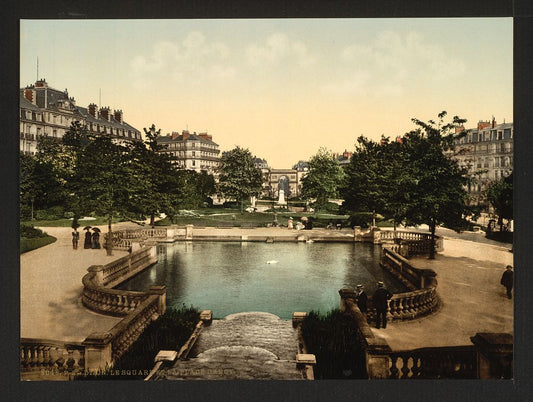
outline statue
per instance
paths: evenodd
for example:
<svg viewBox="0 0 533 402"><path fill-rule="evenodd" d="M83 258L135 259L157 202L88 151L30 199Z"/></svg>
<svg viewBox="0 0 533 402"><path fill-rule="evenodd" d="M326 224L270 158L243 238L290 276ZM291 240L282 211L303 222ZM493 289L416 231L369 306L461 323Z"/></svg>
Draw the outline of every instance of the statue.
<svg viewBox="0 0 533 402"><path fill-rule="evenodd" d="M281 189L279 191L278 204L286 204L285 198L284 191L285 190Z"/></svg>

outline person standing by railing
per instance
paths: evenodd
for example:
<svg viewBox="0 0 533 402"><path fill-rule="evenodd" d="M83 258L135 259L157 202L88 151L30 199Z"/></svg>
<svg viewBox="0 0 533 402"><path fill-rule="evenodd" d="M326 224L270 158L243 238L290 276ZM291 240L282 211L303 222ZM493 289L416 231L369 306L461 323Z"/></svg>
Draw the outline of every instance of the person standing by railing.
<svg viewBox="0 0 533 402"><path fill-rule="evenodd" d="M360 285L357 285L357 291L356 289L357 295L356 302L359 309L365 318L366 320L367 308L367 295L362 284L358 284Z"/></svg>
<svg viewBox="0 0 533 402"><path fill-rule="evenodd" d="M379 330L381 325L385 330L387 323L388 300L391 299L392 295L384 286L384 282L380 281L378 283L378 287L372 297L373 305L376 310L376 328Z"/></svg>

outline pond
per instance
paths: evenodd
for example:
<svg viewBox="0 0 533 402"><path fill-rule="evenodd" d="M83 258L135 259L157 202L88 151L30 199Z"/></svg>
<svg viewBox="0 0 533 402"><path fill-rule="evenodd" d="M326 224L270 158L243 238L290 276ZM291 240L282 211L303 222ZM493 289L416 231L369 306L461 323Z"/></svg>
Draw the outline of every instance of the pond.
<svg viewBox="0 0 533 402"><path fill-rule="evenodd" d="M232 313L250 311L270 312L284 319L291 319L293 312L314 310L324 313L340 306L339 289L364 284L369 295L375 290L377 281L383 281L391 292L405 291L401 284L385 272L379 265L381 247L363 243L288 243L230 242L178 242L171 244L158 244L158 262L154 265L118 287L124 290L147 290L153 285L167 285L167 307L178 307L183 304L213 311L214 318L221 318Z"/></svg>

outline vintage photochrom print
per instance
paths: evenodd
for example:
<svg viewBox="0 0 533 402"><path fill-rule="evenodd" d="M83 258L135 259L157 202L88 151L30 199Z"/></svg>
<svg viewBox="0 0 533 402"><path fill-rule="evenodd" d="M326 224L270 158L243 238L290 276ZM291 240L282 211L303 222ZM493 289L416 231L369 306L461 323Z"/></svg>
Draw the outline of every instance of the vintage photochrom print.
<svg viewBox="0 0 533 402"><path fill-rule="evenodd" d="M513 18L83 19L20 19L20 381L161 380L496 379L513 379L514 269L513 252Z"/></svg>

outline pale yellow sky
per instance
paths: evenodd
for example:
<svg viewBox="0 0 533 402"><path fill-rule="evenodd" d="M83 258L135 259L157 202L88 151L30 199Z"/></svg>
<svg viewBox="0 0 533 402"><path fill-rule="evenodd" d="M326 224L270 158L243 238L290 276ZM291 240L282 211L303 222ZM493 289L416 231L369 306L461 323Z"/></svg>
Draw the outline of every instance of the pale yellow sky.
<svg viewBox="0 0 533 402"><path fill-rule="evenodd" d="M382 134L394 137L412 129L411 118L432 119L442 110L468 119L467 126L475 126L478 120L495 117L498 122L512 122L512 18L475 19L460 18L456 19L344 19L196 20L21 20L20 87L36 82L36 62L39 57L39 78L45 78L53 88L67 89L78 105L85 106L92 102L98 103L101 89L102 106L123 110L125 120L141 131L153 123L165 133L187 129L198 132L208 131L224 151L237 145L248 148L275 168L289 168L300 159L309 159L322 145L335 152L352 149L356 139L361 134L377 140Z"/></svg>

